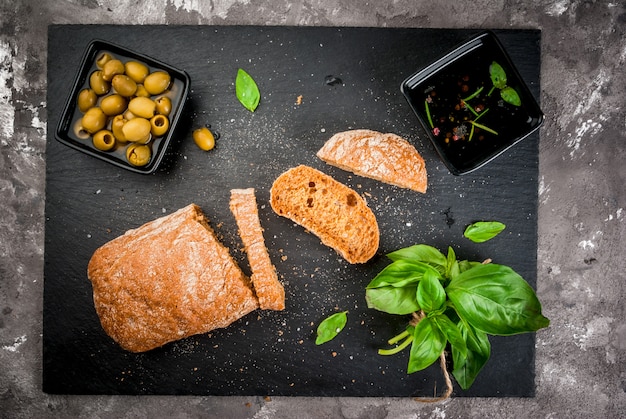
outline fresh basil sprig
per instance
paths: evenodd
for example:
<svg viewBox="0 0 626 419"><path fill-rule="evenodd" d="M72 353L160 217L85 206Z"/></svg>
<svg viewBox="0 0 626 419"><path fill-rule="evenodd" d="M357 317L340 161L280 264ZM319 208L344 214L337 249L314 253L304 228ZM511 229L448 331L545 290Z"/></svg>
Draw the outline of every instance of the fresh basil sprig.
<svg viewBox="0 0 626 419"><path fill-rule="evenodd" d="M490 95L496 88L500 90L500 95L504 101L515 106L521 106L521 99L516 90L509 86L507 86L507 76L505 71L502 66L495 61L490 64L489 70L490 76L493 86L488 95Z"/></svg>
<svg viewBox="0 0 626 419"><path fill-rule="evenodd" d="M247 109L252 112L254 112L260 101L260 92L256 83L252 77L243 69L238 69L235 84L236 95L241 104Z"/></svg>
<svg viewBox="0 0 626 419"><path fill-rule="evenodd" d="M320 345L329 341L335 338L341 331L345 326L347 322L347 310L342 312L338 312L328 317L321 322L318 326L317 330L316 345Z"/></svg>
<svg viewBox="0 0 626 419"><path fill-rule="evenodd" d="M451 348L454 368L452 373L462 389L468 389L490 357L491 349L488 335L508 335L536 331L549 325L549 320L542 315L541 305L534 291L523 278L507 266L462 260L457 260L454 250L450 247L446 256L434 247L421 244L401 249L387 255L393 261L379 273L366 287L366 300L369 308L393 314L413 314L413 319L401 333L388 341L394 348L378 350L380 355L392 355L411 345L407 373L412 373L425 369L440 358L449 342Z"/></svg>

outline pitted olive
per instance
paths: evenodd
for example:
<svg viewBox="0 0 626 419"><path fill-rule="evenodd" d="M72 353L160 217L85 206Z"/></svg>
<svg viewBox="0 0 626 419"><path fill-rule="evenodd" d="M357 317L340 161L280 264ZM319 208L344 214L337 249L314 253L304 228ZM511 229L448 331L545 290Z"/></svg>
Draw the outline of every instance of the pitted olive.
<svg viewBox="0 0 626 419"><path fill-rule="evenodd" d="M108 116L112 116L117 115L122 113L126 110L127 106L127 99L118 94L113 94L103 98L101 101L100 106L103 112Z"/></svg>
<svg viewBox="0 0 626 419"><path fill-rule="evenodd" d="M156 109L156 113L164 115L168 117L172 109L172 103L170 98L166 96L162 96L155 99Z"/></svg>
<svg viewBox="0 0 626 419"><path fill-rule="evenodd" d="M126 143L127 141L122 129L124 125L127 121L123 115L116 115L111 122L111 129L117 141L121 143Z"/></svg>
<svg viewBox="0 0 626 419"><path fill-rule="evenodd" d="M90 133L86 131L82 125L82 118L77 120L74 124L73 129L74 133L79 139L84 140L88 139L90 137Z"/></svg>
<svg viewBox="0 0 626 419"><path fill-rule="evenodd" d="M116 74L113 78L111 83L116 92L121 95L125 97L130 97L134 95L137 89L137 84L131 78L126 75L120 74Z"/></svg>
<svg viewBox="0 0 626 419"><path fill-rule="evenodd" d="M192 135L195 143L199 148L205 151L208 151L214 148L215 144L215 139L211 131L207 127L203 127L195 130Z"/></svg>
<svg viewBox="0 0 626 419"><path fill-rule="evenodd" d="M143 83L144 80L149 73L149 69L145 64L135 61L129 61L124 64L125 70L125 74L127 75L137 83Z"/></svg>
<svg viewBox="0 0 626 419"><path fill-rule="evenodd" d="M144 81L144 86L148 92L152 95L157 95L162 93L169 87L171 79L169 74L164 71L155 71L147 76Z"/></svg>
<svg viewBox="0 0 626 419"><path fill-rule="evenodd" d="M102 151L108 151L114 148L115 144L115 138L112 132L108 130L100 130L94 134L92 141L95 148Z"/></svg>
<svg viewBox="0 0 626 419"><path fill-rule="evenodd" d="M150 121L151 125L151 134L156 137L162 136L166 133L169 128L169 119L164 115L158 114L152 117Z"/></svg>
<svg viewBox="0 0 626 419"><path fill-rule="evenodd" d="M147 145L136 144L132 144L127 147L126 153L126 157L129 163L135 166L144 166L149 163L151 156L151 148Z"/></svg>
<svg viewBox="0 0 626 419"><path fill-rule="evenodd" d="M91 134L92 134L104 128L106 123L106 116L102 110L98 107L91 107L83 116L81 122L83 129Z"/></svg>
<svg viewBox="0 0 626 419"><path fill-rule="evenodd" d="M115 75L124 74L125 69L124 65L120 60L116 59L111 59L105 63L102 69L103 75L104 80L111 81Z"/></svg>
<svg viewBox="0 0 626 419"><path fill-rule="evenodd" d="M98 68L102 69L106 63L107 62L113 58L110 53L102 52L96 59L96 64Z"/></svg>
<svg viewBox="0 0 626 419"><path fill-rule="evenodd" d="M131 99L128 105L128 109L136 116L142 117L148 119L152 118L155 114L156 104L152 99L144 97L136 97Z"/></svg>
<svg viewBox="0 0 626 419"><path fill-rule="evenodd" d="M77 101L79 110L84 113L90 108L95 106L97 102L97 96L94 90L90 88L85 88L80 91L78 97Z"/></svg>
<svg viewBox="0 0 626 419"><path fill-rule="evenodd" d="M110 83L103 79L103 72L100 70L95 70L90 76L89 84L92 90L98 95L103 95L107 93L110 89Z"/></svg>
<svg viewBox="0 0 626 419"><path fill-rule="evenodd" d="M149 92L147 91L143 85L144 84L137 84L137 89L135 93L135 96L140 97L149 97L151 96Z"/></svg>
<svg viewBox="0 0 626 419"><path fill-rule="evenodd" d="M151 135L151 125L149 120L139 117L137 117L127 121L123 126L122 131L124 136L127 141L140 143L144 144L150 141Z"/></svg>

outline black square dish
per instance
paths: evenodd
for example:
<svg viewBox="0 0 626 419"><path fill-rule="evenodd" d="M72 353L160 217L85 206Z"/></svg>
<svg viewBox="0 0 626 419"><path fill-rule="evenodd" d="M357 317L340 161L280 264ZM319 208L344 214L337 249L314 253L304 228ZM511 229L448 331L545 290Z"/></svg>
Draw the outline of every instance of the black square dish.
<svg viewBox="0 0 626 419"><path fill-rule="evenodd" d="M402 91L446 166L455 176L468 173L486 164L538 129L543 122L544 116L537 102L498 39L492 32L487 31L479 34L406 79L401 86Z"/></svg>
<svg viewBox="0 0 626 419"><path fill-rule="evenodd" d="M148 174L155 172L163 158L170 143L177 124L181 116L189 91L190 79L187 73L155 59L102 40L93 40L86 49L73 85L66 102L54 137L60 142L77 150L125 169L139 173ZM120 141L119 135L111 135L114 115L110 111L105 114L101 112L104 98L121 93L117 91L112 81L106 82L108 86L94 96L93 91L87 106L100 109L94 113L100 122L96 125L103 127L96 131L103 131L107 144L114 142L107 151L97 147L94 142L96 130L90 133L83 128L83 118L87 108L79 109L78 98L82 91L91 87L90 79L93 73L102 70L102 59L104 57L118 60L123 64L130 62L140 63L149 74L158 73L169 75L169 82L165 89L153 89L149 92L123 93L122 115L129 120L135 116L128 114L127 104L134 98L142 95L153 100L164 97L168 100L169 110L164 112L157 109L153 114L160 115L152 124L152 130L148 137L139 141ZM146 153L144 161L136 164L130 164L128 156L131 152L128 147L142 146L140 150ZM154 128L155 124L160 126L167 125L160 132ZM135 84L141 88L145 83L136 80ZM153 118L145 117L150 123Z"/></svg>

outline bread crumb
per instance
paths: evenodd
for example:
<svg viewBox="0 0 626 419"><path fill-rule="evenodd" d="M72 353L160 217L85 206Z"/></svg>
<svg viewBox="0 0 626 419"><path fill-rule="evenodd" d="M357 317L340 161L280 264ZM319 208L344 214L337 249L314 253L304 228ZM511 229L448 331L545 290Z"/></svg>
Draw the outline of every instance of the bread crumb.
<svg viewBox="0 0 626 419"><path fill-rule="evenodd" d="M296 101L296 105L301 105L302 103L303 96L302 95L298 95Z"/></svg>
<svg viewBox="0 0 626 419"><path fill-rule="evenodd" d="M270 402L271 401L271 397L269 396L265 396L264 399L266 402Z"/></svg>
<svg viewBox="0 0 626 419"><path fill-rule="evenodd" d="M335 357L337 356L337 352L332 352L332 356Z"/></svg>

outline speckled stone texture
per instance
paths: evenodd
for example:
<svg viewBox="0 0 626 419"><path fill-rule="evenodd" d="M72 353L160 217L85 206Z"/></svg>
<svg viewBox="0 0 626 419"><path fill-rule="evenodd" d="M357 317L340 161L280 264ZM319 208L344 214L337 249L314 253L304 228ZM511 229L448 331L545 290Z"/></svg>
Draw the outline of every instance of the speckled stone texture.
<svg viewBox="0 0 626 419"><path fill-rule="evenodd" d="M374 418L530 417L607 418L626 417L626 333L624 305L625 262L626 152L626 12L623 1L523 0L432 1L414 0L363 2L354 0L293 2L280 0L199 2L190 0L52 1L19 0L0 3L0 366L0 417L15 418L47 417L111 417ZM536 397L527 399L452 399L439 404L421 404L409 399L343 398L186 397L52 396L41 392L42 324L46 111L47 25L72 23L161 24L246 24L456 28L533 28L542 29L542 107L548 118L541 130L539 204L538 294L552 325L537 334L536 363Z"/></svg>

